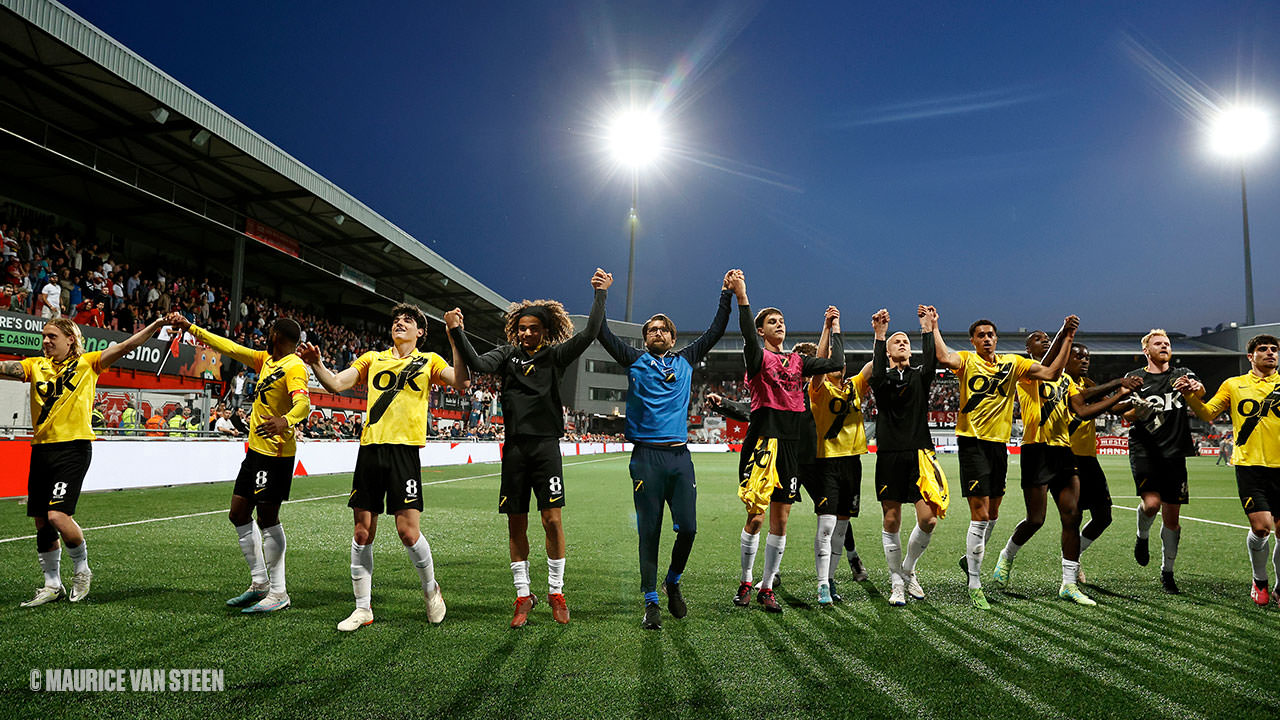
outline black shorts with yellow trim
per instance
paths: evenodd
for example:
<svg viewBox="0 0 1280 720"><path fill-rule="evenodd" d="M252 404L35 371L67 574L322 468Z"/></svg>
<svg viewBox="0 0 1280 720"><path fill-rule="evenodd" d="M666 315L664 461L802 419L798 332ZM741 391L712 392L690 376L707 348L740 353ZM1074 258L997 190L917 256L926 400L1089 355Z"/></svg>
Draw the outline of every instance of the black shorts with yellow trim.
<svg viewBox="0 0 1280 720"><path fill-rule="evenodd" d="M1112 504L1112 499L1105 474L1096 456L1087 456L1075 455L1074 459L1080 484L1080 494L1078 506L1081 511L1103 508L1109 509Z"/></svg>
<svg viewBox="0 0 1280 720"><path fill-rule="evenodd" d="M86 439L61 442L32 444L27 489L28 502L26 514L30 517L46 518L49 511L61 512L69 516L74 514L85 477L90 466L92 455L91 441Z"/></svg>
<svg viewBox="0 0 1280 720"><path fill-rule="evenodd" d="M565 503L565 491L563 473L563 463L558 437L521 437L507 440L503 446L500 494L498 510L500 514L528 514L530 507L530 492L536 497L538 511L564 507Z"/></svg>
<svg viewBox="0 0 1280 720"><path fill-rule="evenodd" d="M829 514L841 516L857 517L860 510L860 487L862 476L861 455L825 458L818 458L812 468L812 472L807 473L803 481L804 486L814 504L815 514Z"/></svg>
<svg viewBox="0 0 1280 720"><path fill-rule="evenodd" d="M1021 488L1026 489L1046 486L1055 497L1070 485L1072 478L1075 474L1075 457L1070 447L1054 446L1042 443L1028 443L1020 447Z"/></svg>
<svg viewBox="0 0 1280 720"><path fill-rule="evenodd" d="M1003 497L1005 493L1008 462L1008 451L1005 443L983 440L966 436L958 436L957 441L962 497Z"/></svg>
<svg viewBox="0 0 1280 720"><path fill-rule="evenodd" d="M1260 466L1246 466L1236 465L1235 470L1239 496L1245 513L1268 512L1275 514L1280 511L1280 468Z"/></svg>
<svg viewBox="0 0 1280 720"><path fill-rule="evenodd" d="M882 502L887 501L912 504L923 499L919 489L920 469L920 456L918 450L891 451L882 451L878 450L876 454L875 485L876 499Z"/></svg>
<svg viewBox="0 0 1280 720"><path fill-rule="evenodd" d="M370 444L360 446L352 481L352 492L348 502L349 507L378 514L384 513L384 498L386 514L393 514L402 510L423 510L420 450L419 446L394 444Z"/></svg>
<svg viewBox="0 0 1280 720"><path fill-rule="evenodd" d="M1130 453L1130 463L1135 485L1135 493L1139 496L1150 493L1158 493L1162 502L1168 504L1189 504L1188 476L1185 457L1162 458L1137 455Z"/></svg>
<svg viewBox="0 0 1280 720"><path fill-rule="evenodd" d="M279 504L289 499L294 468L294 456L282 457L269 456L250 449L243 460L233 488L233 494L248 499L254 503L268 505Z"/></svg>
<svg viewBox="0 0 1280 720"><path fill-rule="evenodd" d="M745 503L748 514L763 514L771 503L792 504L800 500L800 470L798 441L764 437L758 437L752 447L744 445L739 465L740 472L738 496Z"/></svg>

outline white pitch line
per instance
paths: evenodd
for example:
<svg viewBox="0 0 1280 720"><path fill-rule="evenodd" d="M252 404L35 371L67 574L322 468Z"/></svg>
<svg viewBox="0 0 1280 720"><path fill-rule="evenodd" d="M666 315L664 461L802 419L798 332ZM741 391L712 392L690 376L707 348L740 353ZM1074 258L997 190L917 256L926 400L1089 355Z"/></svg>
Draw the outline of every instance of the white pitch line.
<svg viewBox="0 0 1280 720"><path fill-rule="evenodd" d="M173 520L184 519L226 513L226 509L215 510L160 518L154 518L92 527L82 528L83 531L108 529ZM448 479L421 483L426 486L451 483L465 480L486 478L500 476L501 472L480 475ZM286 501L282 504L291 504L345 497L349 497L349 493L336 494ZM0 544L18 541L34 539L35 534L0 539ZM615 457L603 458L565 464L572 466L587 464L619 459Z"/></svg>
<svg viewBox="0 0 1280 720"><path fill-rule="evenodd" d="M1249 530L1250 526L1198 518L1184 515L1179 515L1180 520L1187 520L1228 527ZM1113 505L1111 507L1119 509L1126 509L1137 512L1138 508L1130 506ZM1197 498L1200 499L1214 499L1212 498Z"/></svg>

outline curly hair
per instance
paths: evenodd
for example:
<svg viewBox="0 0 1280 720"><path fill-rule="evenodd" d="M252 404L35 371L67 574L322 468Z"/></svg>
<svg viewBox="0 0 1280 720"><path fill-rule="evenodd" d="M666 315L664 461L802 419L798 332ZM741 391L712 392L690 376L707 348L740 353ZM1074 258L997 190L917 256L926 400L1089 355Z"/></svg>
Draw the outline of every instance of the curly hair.
<svg viewBox="0 0 1280 720"><path fill-rule="evenodd" d="M559 301L543 299L537 300L526 300L511 303L506 313L505 330L506 340L513 345L518 345L518 322L523 315L532 315L539 318L544 325L545 335L544 340L549 344L561 343L573 336L574 326L564 307Z"/></svg>

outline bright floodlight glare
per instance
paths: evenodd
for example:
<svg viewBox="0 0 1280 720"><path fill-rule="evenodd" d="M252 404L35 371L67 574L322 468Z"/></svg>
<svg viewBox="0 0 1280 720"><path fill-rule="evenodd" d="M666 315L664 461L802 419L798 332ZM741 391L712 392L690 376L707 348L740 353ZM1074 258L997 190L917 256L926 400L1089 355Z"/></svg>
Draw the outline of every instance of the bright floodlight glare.
<svg viewBox="0 0 1280 720"><path fill-rule="evenodd" d="M612 153L619 162L630 167L637 168L652 162L661 151L661 129L656 117L651 113L640 111L631 111L619 115L611 125L608 135L608 143Z"/></svg>
<svg viewBox="0 0 1280 720"><path fill-rule="evenodd" d="M1238 106L1221 111L1214 121L1210 131L1210 143L1213 150L1220 154L1233 157L1242 157L1250 155L1263 148L1269 140L1271 131L1269 118L1265 112L1257 107Z"/></svg>

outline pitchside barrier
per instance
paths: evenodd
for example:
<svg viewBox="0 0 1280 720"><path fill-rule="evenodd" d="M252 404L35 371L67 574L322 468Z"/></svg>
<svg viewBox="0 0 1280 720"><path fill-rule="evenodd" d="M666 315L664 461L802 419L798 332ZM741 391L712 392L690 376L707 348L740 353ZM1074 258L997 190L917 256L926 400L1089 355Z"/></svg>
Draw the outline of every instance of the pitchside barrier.
<svg viewBox="0 0 1280 720"><path fill-rule="evenodd" d="M246 450L245 441L177 439L104 439L94 442L92 463L83 487L83 491L93 491L203 483L235 480ZM294 476L353 472L359 444L358 440L298 442ZM433 442L420 449L422 467L501 461L502 444L495 442ZM25 497L30 457L29 439L0 440L0 498ZM565 457L629 451L632 445L621 443L579 443L565 442L559 446ZM729 446L719 446L719 452L726 452Z"/></svg>
<svg viewBox="0 0 1280 720"><path fill-rule="evenodd" d="M234 480L246 450L246 442L214 439L103 439L93 444L93 460L82 490L93 491L203 483ZM294 476L353 472L359 444L357 440L298 442ZM419 451L422 467L497 462L501 460L503 443L498 442L430 442ZM29 438L0 439L0 498L25 497L30 455ZM631 451L631 443L583 443L561 442L562 457ZM1098 454L1128 454L1127 437L1098 436ZM741 444L689 444L690 452L720 453L741 451ZM955 452L955 445L943 443L937 446L939 452ZM1019 454L1019 445L1009 444L1009 453Z"/></svg>

